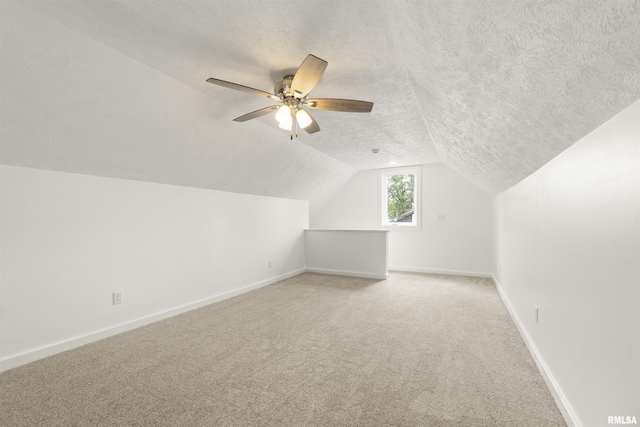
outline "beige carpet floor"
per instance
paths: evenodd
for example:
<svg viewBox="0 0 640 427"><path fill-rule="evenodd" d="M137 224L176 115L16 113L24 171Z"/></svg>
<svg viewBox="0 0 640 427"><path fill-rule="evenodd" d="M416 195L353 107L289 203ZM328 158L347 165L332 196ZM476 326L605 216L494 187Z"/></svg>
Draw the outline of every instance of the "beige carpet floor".
<svg viewBox="0 0 640 427"><path fill-rule="evenodd" d="M564 421L499 296L492 281L488 279L393 272L387 281L381 281L306 273L276 284L2 373L0 377L0 426L519 426L565 426Z"/></svg>

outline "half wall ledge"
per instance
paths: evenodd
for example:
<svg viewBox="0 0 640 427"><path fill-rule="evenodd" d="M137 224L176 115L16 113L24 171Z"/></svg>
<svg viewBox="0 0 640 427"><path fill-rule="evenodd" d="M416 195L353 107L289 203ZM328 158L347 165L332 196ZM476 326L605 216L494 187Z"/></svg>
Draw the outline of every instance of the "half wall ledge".
<svg viewBox="0 0 640 427"><path fill-rule="evenodd" d="M341 275L386 280L388 275L388 230L358 230L336 229L306 229L305 235L306 271L327 274Z"/></svg>

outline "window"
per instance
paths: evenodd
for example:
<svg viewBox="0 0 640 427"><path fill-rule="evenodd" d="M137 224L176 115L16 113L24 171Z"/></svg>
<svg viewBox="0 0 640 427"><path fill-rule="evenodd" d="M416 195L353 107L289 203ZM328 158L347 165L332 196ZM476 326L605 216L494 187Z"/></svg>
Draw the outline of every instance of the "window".
<svg viewBox="0 0 640 427"><path fill-rule="evenodd" d="M382 225L392 227L415 227L419 226L418 201L418 184L420 180L419 169L394 169L382 171L382 190L381 194L382 208Z"/></svg>

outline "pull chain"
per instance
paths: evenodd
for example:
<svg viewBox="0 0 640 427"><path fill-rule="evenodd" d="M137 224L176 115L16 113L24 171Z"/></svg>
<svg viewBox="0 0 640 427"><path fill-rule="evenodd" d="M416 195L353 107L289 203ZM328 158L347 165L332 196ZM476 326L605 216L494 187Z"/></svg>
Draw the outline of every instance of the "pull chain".
<svg viewBox="0 0 640 427"><path fill-rule="evenodd" d="M290 136L290 140L293 140L293 122L296 122L293 108L291 108L291 109L292 127Z"/></svg>

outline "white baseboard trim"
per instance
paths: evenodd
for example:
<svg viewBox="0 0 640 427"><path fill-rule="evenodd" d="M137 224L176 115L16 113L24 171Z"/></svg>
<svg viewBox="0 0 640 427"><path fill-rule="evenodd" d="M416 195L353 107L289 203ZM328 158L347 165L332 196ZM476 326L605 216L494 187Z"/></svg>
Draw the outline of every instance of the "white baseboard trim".
<svg viewBox="0 0 640 427"><path fill-rule="evenodd" d="M467 271L447 270L438 269L422 268L414 267L396 266L392 266L388 268L391 271L409 272L426 273L434 274L451 275L474 277L492 278L492 273L472 272Z"/></svg>
<svg viewBox="0 0 640 427"><path fill-rule="evenodd" d="M382 274L359 272L347 271L337 270L333 270L313 268L306 268L306 272L309 272L323 274L345 276L355 277L368 278L373 279L386 280L388 275L386 274Z"/></svg>
<svg viewBox="0 0 640 427"><path fill-rule="evenodd" d="M146 316L124 323L48 345L0 359L0 372L15 368L46 357L69 350L128 331L180 314L251 291L300 274L306 272L303 268L230 291L163 311L158 313Z"/></svg>
<svg viewBox="0 0 640 427"><path fill-rule="evenodd" d="M555 378L551 372L525 328L518 315L506 295L503 291L499 282L493 274L491 275L500 296L516 326L531 355L543 377L560 411L569 427L583 427L576 414Z"/></svg>

